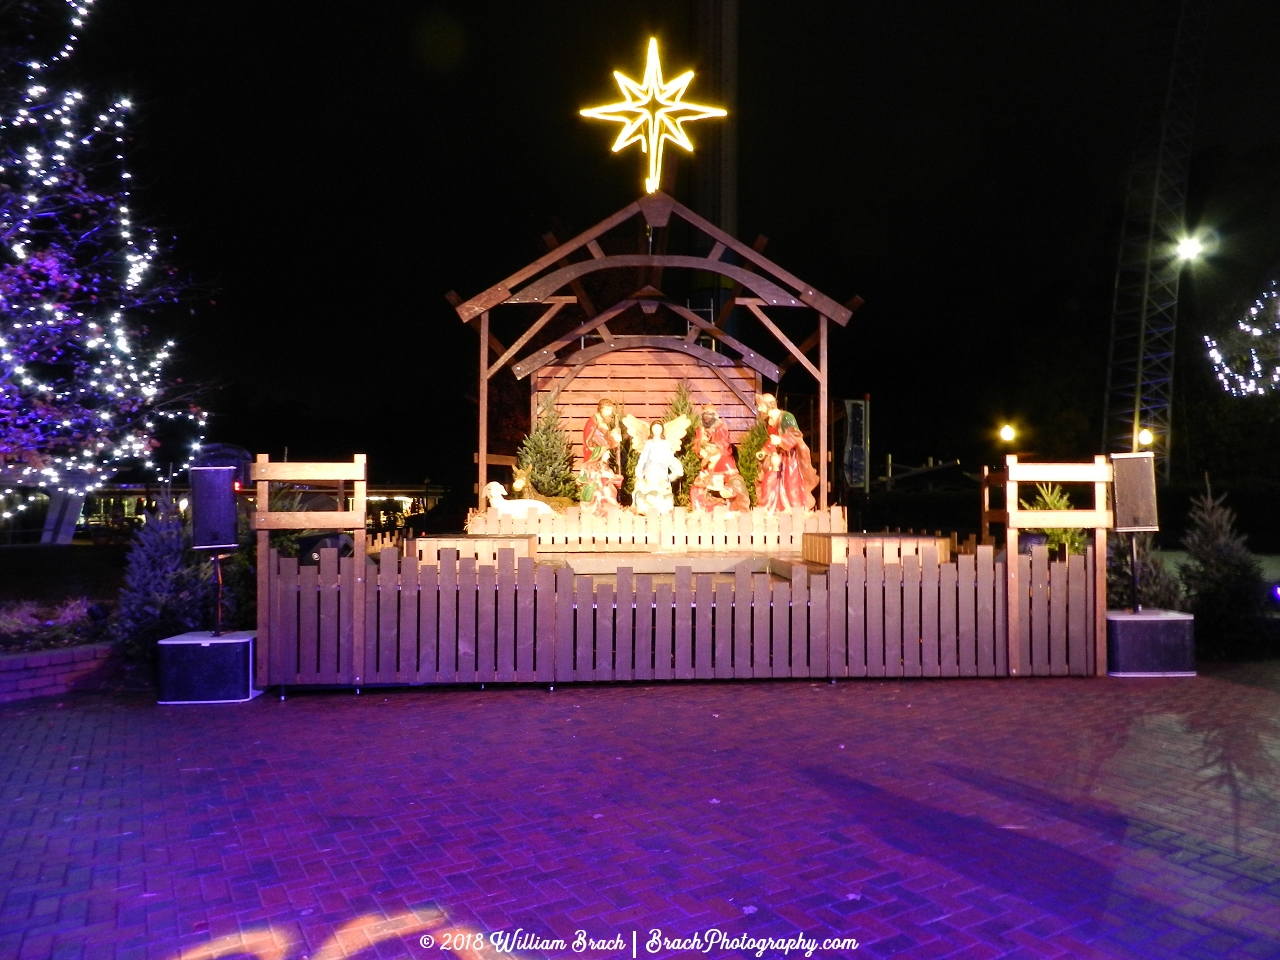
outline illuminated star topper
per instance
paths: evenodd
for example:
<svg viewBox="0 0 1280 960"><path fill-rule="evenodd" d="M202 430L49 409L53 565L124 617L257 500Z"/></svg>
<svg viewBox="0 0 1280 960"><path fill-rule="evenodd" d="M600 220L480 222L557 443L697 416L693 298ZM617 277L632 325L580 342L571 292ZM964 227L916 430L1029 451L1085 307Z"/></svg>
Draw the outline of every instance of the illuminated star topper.
<svg viewBox="0 0 1280 960"><path fill-rule="evenodd" d="M652 193L659 189L662 167L663 142L669 140L692 153L693 146L683 128L683 123L706 118L727 116L727 111L720 108L687 102L681 99L694 75L692 69L668 82L663 82L657 39L650 38L643 83L638 83L618 71L613 73L625 99L621 102L580 110L581 116L619 122L624 125L612 148L614 153L637 141L648 156L648 176L645 182L646 191Z"/></svg>

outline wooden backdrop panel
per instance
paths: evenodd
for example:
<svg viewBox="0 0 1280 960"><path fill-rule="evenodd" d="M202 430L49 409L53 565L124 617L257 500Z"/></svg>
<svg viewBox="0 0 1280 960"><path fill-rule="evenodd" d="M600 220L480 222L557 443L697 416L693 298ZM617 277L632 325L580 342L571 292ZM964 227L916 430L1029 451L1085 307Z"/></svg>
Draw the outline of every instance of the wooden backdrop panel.
<svg viewBox="0 0 1280 960"><path fill-rule="evenodd" d="M586 364L558 396L556 404L564 426L572 438L574 458L581 458L581 435L584 422L594 413L599 399L607 397L623 405L626 412L646 420L662 418L681 381L688 383L695 405L713 403L729 428L731 439L736 445L755 422L755 409L744 404L713 369L682 353L653 349L629 349L612 352ZM532 375L535 410L571 371L567 366L551 365ZM758 373L745 365L736 364L718 368L746 396L751 396L760 389Z"/></svg>

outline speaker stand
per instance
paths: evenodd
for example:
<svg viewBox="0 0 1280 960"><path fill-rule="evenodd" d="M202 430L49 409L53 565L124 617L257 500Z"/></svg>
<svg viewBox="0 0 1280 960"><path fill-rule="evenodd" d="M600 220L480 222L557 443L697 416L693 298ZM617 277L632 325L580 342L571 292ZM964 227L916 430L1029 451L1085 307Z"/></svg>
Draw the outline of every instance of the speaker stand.
<svg viewBox="0 0 1280 960"><path fill-rule="evenodd" d="M213 636L218 637L222 635L223 607L223 578L221 568L221 554L214 552L213 561L217 588L216 589L215 622Z"/></svg>
<svg viewBox="0 0 1280 960"><path fill-rule="evenodd" d="M1135 532L1129 532L1130 544L1131 578L1132 590L1131 588L1132 610L1136 614L1141 612L1139 589L1138 551Z"/></svg>

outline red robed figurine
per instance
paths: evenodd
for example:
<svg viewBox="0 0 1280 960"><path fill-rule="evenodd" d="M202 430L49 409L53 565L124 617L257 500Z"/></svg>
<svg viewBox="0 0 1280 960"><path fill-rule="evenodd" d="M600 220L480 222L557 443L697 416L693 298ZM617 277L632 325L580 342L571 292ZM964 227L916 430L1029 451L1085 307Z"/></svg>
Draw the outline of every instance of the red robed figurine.
<svg viewBox="0 0 1280 960"><path fill-rule="evenodd" d="M756 484L758 505L772 512L796 509L813 510L816 502L812 492L819 482L819 476L812 464L811 456L793 414L778 409L775 396L769 394L757 395L757 415L767 428L769 438L757 455L760 464Z"/></svg>
<svg viewBox="0 0 1280 960"><path fill-rule="evenodd" d="M611 468L611 456L620 444L621 432L614 424L614 404L606 399L601 399L593 416L584 424L582 453L584 460L577 479L580 490L580 500L584 510L594 513L601 507L618 506L617 493L622 481L622 475Z"/></svg>
<svg viewBox="0 0 1280 960"><path fill-rule="evenodd" d="M711 512L718 506L726 506L733 512L750 510L750 501L745 483L739 473L733 456L728 427L719 417L715 406L708 404L703 407L694 440L695 447L701 459L700 471L690 488L690 503L696 509Z"/></svg>

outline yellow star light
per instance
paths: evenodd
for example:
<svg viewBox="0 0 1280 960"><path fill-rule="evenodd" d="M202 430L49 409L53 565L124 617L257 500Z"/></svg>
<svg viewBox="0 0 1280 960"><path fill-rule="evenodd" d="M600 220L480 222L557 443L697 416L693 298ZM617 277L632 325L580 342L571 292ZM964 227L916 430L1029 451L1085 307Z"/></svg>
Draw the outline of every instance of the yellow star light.
<svg viewBox="0 0 1280 960"><path fill-rule="evenodd" d="M645 182L646 191L652 193L660 188L663 145L667 139L692 153L693 146L683 128L683 123L706 118L727 116L727 111L720 108L686 102L681 99L694 75L691 70L668 82L663 82L657 40L651 37L643 83L638 83L618 71L613 73L625 99L621 102L580 110L581 116L619 122L624 125L612 148L614 153L637 141L648 156L648 176Z"/></svg>

